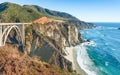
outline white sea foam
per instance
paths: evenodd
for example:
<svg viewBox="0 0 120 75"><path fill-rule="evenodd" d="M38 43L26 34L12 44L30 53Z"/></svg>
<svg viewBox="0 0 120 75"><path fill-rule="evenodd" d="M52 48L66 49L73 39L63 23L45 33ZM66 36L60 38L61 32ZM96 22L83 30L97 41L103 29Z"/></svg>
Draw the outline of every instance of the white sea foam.
<svg viewBox="0 0 120 75"><path fill-rule="evenodd" d="M78 52L77 53L77 61L81 68L82 69L89 75L97 75L97 71L96 73L97 67L95 67L93 62L92 61L89 57L86 50L85 45L91 45L94 43L92 42L93 43L89 42L85 42L87 43L83 43L80 45L75 47L75 50L76 48Z"/></svg>
<svg viewBox="0 0 120 75"><path fill-rule="evenodd" d="M92 30L100 30L107 29L112 30L110 29L114 30L118 30L118 28L116 27L107 27L101 26L98 26Z"/></svg>
<svg viewBox="0 0 120 75"><path fill-rule="evenodd" d="M109 64L109 62L106 61L105 64L107 67Z"/></svg>

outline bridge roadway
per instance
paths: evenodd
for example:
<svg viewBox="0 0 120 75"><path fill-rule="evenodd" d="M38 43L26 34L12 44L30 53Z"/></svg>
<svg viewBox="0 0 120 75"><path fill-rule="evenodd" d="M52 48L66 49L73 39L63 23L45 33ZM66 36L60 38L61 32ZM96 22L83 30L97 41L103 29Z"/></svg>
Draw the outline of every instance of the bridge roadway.
<svg viewBox="0 0 120 75"><path fill-rule="evenodd" d="M0 25L31 25L33 23L0 23Z"/></svg>
<svg viewBox="0 0 120 75"><path fill-rule="evenodd" d="M16 29L15 30L17 33L19 37L19 41L20 39L22 41L21 45L22 43L24 46L25 38L25 32L24 28L25 30L24 26L26 25L30 25L33 23L0 23L0 46L4 46L6 42L7 38L9 34L12 29Z"/></svg>

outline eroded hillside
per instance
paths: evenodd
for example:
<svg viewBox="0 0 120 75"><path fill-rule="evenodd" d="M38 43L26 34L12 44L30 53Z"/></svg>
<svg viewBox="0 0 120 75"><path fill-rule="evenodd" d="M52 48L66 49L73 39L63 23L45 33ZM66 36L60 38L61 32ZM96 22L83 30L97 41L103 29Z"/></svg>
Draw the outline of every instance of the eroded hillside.
<svg viewBox="0 0 120 75"><path fill-rule="evenodd" d="M24 54L20 52L16 49L12 47L8 46L4 46L6 47L0 47L0 75L76 75L73 73L71 73L65 70L63 70L53 65L47 64L49 63L41 62L40 59L39 61L37 57L34 57L32 58L27 55Z"/></svg>

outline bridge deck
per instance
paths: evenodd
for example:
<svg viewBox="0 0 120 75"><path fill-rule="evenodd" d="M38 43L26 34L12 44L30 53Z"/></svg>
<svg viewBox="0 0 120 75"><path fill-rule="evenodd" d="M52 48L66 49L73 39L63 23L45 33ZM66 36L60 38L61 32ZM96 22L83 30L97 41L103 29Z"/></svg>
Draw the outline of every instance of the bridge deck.
<svg viewBox="0 0 120 75"><path fill-rule="evenodd" d="M31 25L33 23L0 23L0 25Z"/></svg>

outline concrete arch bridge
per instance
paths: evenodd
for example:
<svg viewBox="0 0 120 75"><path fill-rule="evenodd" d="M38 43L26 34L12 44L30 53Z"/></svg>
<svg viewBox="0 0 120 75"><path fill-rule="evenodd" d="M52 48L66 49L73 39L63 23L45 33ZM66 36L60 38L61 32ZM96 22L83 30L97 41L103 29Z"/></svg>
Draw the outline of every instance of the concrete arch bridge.
<svg viewBox="0 0 120 75"><path fill-rule="evenodd" d="M19 39L21 40L23 45L24 45L25 41L25 30L24 26L26 25L30 25L33 23L0 23L0 46L5 46L5 44L7 40L8 36L10 33L12 29L14 29L18 35Z"/></svg>

